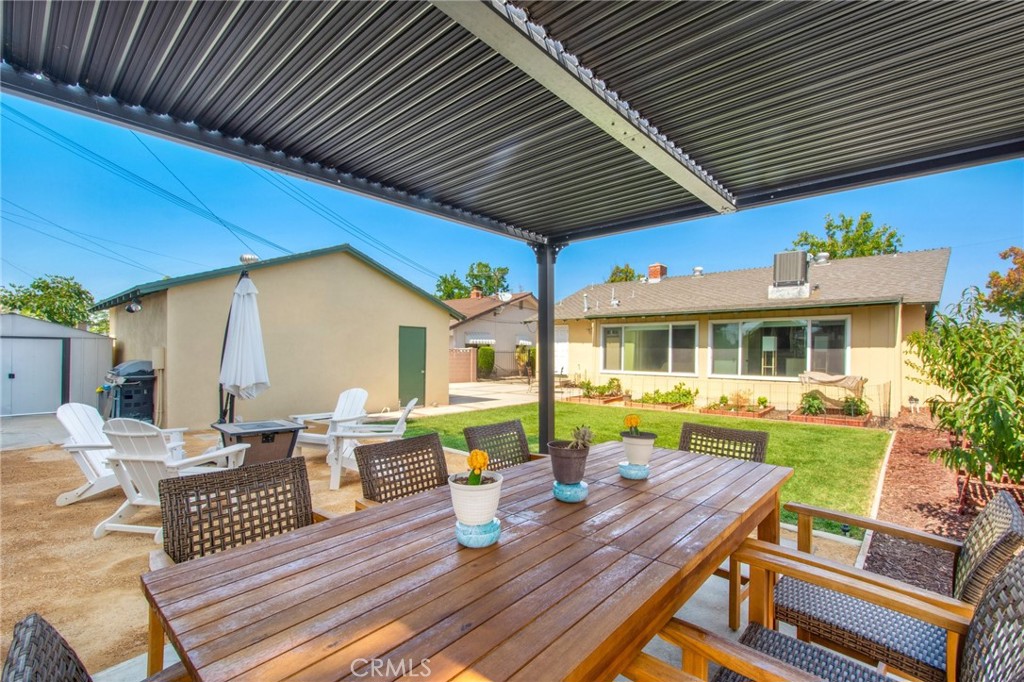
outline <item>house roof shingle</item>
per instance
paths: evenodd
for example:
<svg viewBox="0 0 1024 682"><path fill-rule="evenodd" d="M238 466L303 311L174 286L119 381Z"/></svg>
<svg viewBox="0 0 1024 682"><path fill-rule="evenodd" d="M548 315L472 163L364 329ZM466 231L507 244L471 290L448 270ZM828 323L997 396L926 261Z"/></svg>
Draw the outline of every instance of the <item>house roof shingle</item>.
<svg viewBox="0 0 1024 682"><path fill-rule="evenodd" d="M555 318L559 320L607 318L652 315L778 310L893 302L937 304L940 299L950 253L949 248L836 260L824 265L810 265L807 272L811 290L809 298L769 299L768 290L772 283L773 267L756 268L705 274L699 278L691 275L668 277L656 283L637 282L591 285L574 293L555 304ZM619 305L611 305L613 291ZM589 308L584 311L584 294Z"/></svg>
<svg viewBox="0 0 1024 682"><path fill-rule="evenodd" d="M449 326L455 326L463 322L469 321L498 308L501 306L532 299L535 308L537 301L531 292L523 292L511 295L509 301L503 301L495 296L485 296L478 298L444 299L444 304L465 316L464 320L452 320Z"/></svg>

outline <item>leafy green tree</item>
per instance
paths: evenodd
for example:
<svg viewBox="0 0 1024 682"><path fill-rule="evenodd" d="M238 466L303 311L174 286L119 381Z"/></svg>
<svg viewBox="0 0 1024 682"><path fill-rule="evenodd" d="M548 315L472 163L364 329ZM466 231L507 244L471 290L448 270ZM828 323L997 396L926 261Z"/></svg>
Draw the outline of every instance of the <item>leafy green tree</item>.
<svg viewBox="0 0 1024 682"><path fill-rule="evenodd" d="M629 282L640 279L640 274L636 272L627 262L624 266L614 265L608 278L606 283Z"/></svg>
<svg viewBox="0 0 1024 682"><path fill-rule="evenodd" d="M914 380L935 385L946 394L929 398L927 402L940 427L954 435L951 448L933 451L932 455L954 471L961 470L984 481L988 466L995 477L1006 475L1015 482L1024 478L1024 371L1024 321L1019 319L997 322L986 318L986 306L977 287L965 291L961 300L953 306L950 314L936 313L924 331L912 333L907 340L920 361L908 360L908 365L920 372L923 379Z"/></svg>
<svg viewBox="0 0 1024 682"><path fill-rule="evenodd" d="M999 254L1001 259L1011 261L1012 265L1004 276L997 271L991 272L986 286L989 290L989 294L983 294L985 307L992 312L1001 314L1008 318L1020 320L1024 319L1024 250L1019 247L1013 246Z"/></svg>
<svg viewBox="0 0 1024 682"><path fill-rule="evenodd" d="M437 281L435 289L437 297L443 300L447 300L463 298L467 298L471 292L469 286L458 277L454 271L450 274L442 275Z"/></svg>
<svg viewBox="0 0 1024 682"><path fill-rule="evenodd" d="M479 286L486 297L502 292L510 291L506 280L510 269L506 267L492 268L491 264L484 262L477 262L469 267L465 279L470 288Z"/></svg>
<svg viewBox="0 0 1024 682"><path fill-rule="evenodd" d="M27 286L13 284L8 287L0 287L0 306L5 310L71 327L92 321L89 309L94 303L93 295L72 277L57 275L49 275L35 279Z"/></svg>
<svg viewBox="0 0 1024 682"><path fill-rule="evenodd" d="M852 218L840 213L838 223L830 215L826 215L824 228L826 236L820 237L806 231L800 232L792 247L815 253L828 252L831 259L836 259L897 253L902 246L902 236L891 227L884 224L876 229L870 212L863 212L855 224Z"/></svg>

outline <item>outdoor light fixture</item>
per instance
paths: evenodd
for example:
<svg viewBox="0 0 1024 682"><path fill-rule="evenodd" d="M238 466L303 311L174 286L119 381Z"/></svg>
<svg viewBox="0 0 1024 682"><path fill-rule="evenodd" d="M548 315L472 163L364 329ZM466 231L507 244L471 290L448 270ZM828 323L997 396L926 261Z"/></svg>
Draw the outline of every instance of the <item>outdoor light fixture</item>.
<svg viewBox="0 0 1024 682"><path fill-rule="evenodd" d="M142 307L141 303L138 298L133 298L125 307L126 312L131 313L135 313L141 311Z"/></svg>

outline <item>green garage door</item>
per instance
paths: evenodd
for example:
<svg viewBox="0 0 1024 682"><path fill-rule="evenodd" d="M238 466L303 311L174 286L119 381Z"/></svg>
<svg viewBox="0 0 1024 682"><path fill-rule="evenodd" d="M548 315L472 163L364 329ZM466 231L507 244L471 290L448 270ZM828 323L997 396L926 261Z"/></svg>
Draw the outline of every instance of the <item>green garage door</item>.
<svg viewBox="0 0 1024 682"><path fill-rule="evenodd" d="M425 405L426 338L426 329L421 327L407 327L401 326L399 330L399 399L403 406L415 397L420 405Z"/></svg>

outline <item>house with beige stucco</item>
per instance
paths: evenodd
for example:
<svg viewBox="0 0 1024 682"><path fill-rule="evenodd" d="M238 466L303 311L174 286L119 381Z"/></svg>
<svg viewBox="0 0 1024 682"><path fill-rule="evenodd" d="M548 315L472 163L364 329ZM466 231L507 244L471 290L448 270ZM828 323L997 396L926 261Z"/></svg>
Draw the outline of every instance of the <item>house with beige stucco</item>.
<svg viewBox="0 0 1024 682"><path fill-rule="evenodd" d="M394 410L415 396L421 405L448 404L448 320L462 318L460 313L347 244L334 247L138 285L97 303L94 310L108 309L116 363L150 359L157 376L155 422L164 426L208 427L218 417L218 380L222 346L232 293L242 270L248 270L259 292L258 303L271 387L256 399L237 401L236 418L251 420L283 418L290 414L331 411L341 390L360 386L368 391L367 411Z"/></svg>
<svg viewBox="0 0 1024 682"><path fill-rule="evenodd" d="M651 264L646 277L634 282L587 286L555 304L556 367L569 378L602 384L615 377L635 399L655 390L666 391L680 383L699 390L699 407L738 392L753 400L762 395L779 409L795 409L803 393L814 388L839 399L847 389L808 383L808 374L863 378L863 397L876 415L888 416L914 396L927 394L926 388L912 381L907 361L907 336L923 328L941 296L950 250L940 249L830 261L826 254L813 258L802 252L776 253L774 266L713 273L697 268L683 276L669 276L666 265Z"/></svg>
<svg viewBox="0 0 1024 682"><path fill-rule="evenodd" d="M474 287L468 298L444 300L445 304L462 314L464 318L451 320L449 330L450 349L472 350L484 346L493 347L495 354L494 376L505 376L517 374L520 369L517 359L519 349L534 347L536 340L536 322L538 302L535 296L529 292L512 293L504 292L485 296L478 287Z"/></svg>

